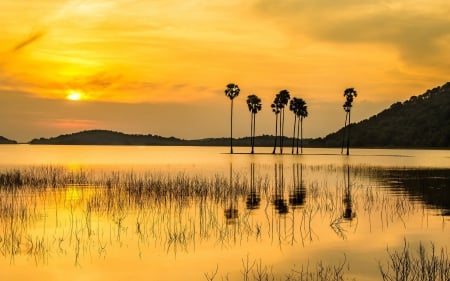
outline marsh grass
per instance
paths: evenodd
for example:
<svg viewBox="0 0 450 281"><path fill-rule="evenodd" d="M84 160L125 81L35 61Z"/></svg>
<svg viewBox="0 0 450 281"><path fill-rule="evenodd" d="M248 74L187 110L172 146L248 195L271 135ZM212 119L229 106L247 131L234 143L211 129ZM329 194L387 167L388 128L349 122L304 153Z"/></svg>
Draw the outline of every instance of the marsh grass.
<svg viewBox="0 0 450 281"><path fill-rule="evenodd" d="M104 259L112 248L135 243L139 257L144 258L149 248L162 248L165 253L176 256L181 253L194 252L198 244L205 244L223 249L229 249L248 241L252 241L276 244L280 249L292 245L300 245L304 247L320 240L319 229L324 222L329 225L329 231L344 241L348 235L357 231L360 217L369 218L369 224L380 225L383 231L389 230L390 224L401 222L404 226L408 217L424 208L416 201L406 200L404 194L391 195L379 188L375 181L367 183L362 178L378 173L376 169L369 167L306 166L296 165L289 167L277 164L272 174L256 173L253 166L249 174L231 169L229 175L216 174L205 176L179 172L94 171L85 169L73 170L56 166L26 167L0 171L0 254L13 264L17 256L26 256L36 264L47 264L59 256L71 256L75 266L81 266L85 259L95 257ZM305 266L297 267L287 273L274 273L273 267L264 265L261 260L250 261L243 261L242 276L249 280L342 280L348 262L332 266L319 263L314 267ZM221 275L216 270L204 274L207 280L227 279L227 275ZM322 177L322 173L332 176Z"/></svg>
<svg viewBox="0 0 450 281"><path fill-rule="evenodd" d="M380 263L379 265L381 274L384 281L446 281L450 280L450 261L447 249L442 247L438 252L432 242L428 250L421 242L416 251L411 251L410 246L405 239L403 248L400 250L387 250L389 258L385 263Z"/></svg>
<svg viewBox="0 0 450 281"><path fill-rule="evenodd" d="M336 281L351 280L345 277L345 273L349 271L349 267L345 254L343 260L336 264L326 264L322 261L317 262L314 266L308 262L299 266L293 266L289 272L277 272L274 266L264 264L262 260L250 260L248 256L244 259L242 259L242 267L241 267L239 280L250 281L319 281ZM230 280L230 273L220 274L218 265L215 270L204 274L206 281L221 280Z"/></svg>

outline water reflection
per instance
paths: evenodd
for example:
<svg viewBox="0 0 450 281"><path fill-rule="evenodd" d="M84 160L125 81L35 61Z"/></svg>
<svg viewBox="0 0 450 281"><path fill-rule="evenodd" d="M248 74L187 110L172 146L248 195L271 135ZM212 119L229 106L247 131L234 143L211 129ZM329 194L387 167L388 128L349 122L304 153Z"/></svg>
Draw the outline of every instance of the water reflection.
<svg viewBox="0 0 450 281"><path fill-rule="evenodd" d="M450 173L448 169L417 169L419 168L411 169L394 169L375 170L371 175L379 180L384 186L388 188L394 193L408 195L411 200L419 201L433 208L440 210L442 215L446 216L450 216Z"/></svg>
<svg viewBox="0 0 450 281"><path fill-rule="evenodd" d="M46 265L50 267L62 263L81 268L87 264L123 258L131 260L135 257L159 266L162 258L175 263L178 259L195 263L200 257L205 264L198 265L200 277L221 261L223 252L230 256L225 268L240 268L242 257L250 253L259 257L271 257L271 261L286 260L301 262L298 253L304 253L305 257L328 257L323 253L330 249L351 252L364 248L368 257L364 262L370 263L379 251L403 236L432 238L445 244L448 238L448 225L433 212L433 208L447 209L449 170L414 171L415 177L407 171L345 165L314 166L303 163L260 163L253 161L243 164L230 161L223 174L198 176L182 172L111 172L93 173L83 170L76 171L52 167L28 167L0 172L0 268L14 269L16 264ZM436 191L441 198L429 199L427 192ZM183 265L176 265L180 272L176 279L183 280ZM426 221L426 227L417 226L421 221ZM358 270L366 265L351 265ZM127 267L132 269L137 265L129 263Z"/></svg>
<svg viewBox="0 0 450 281"><path fill-rule="evenodd" d="M293 176L293 188L289 196L289 202L293 209L303 206L305 204L306 196L306 191L305 184L303 180L303 164L301 163L300 163L293 164L292 174Z"/></svg>
<svg viewBox="0 0 450 281"><path fill-rule="evenodd" d="M344 179L346 183L346 187L343 201L345 205L345 210L342 216L345 220L351 221L357 215L353 212L351 188L350 171L350 165L345 165L343 171L344 169Z"/></svg>
<svg viewBox="0 0 450 281"><path fill-rule="evenodd" d="M230 163L230 167L229 186L229 191L230 193L228 201L229 201L228 205L228 209L227 207L224 212L226 220L227 220L227 224L234 224L238 218L239 214L239 212L237 208L237 198L233 184L233 175L234 173L232 163Z"/></svg>
<svg viewBox="0 0 450 281"><path fill-rule="evenodd" d="M289 208L287 202L287 201L284 196L285 194L284 187L285 189L284 172L284 167L283 163L278 163L280 164L275 164L274 169L275 173L274 174L274 197L273 204L278 214L283 215L288 213L289 212Z"/></svg>
<svg viewBox="0 0 450 281"><path fill-rule="evenodd" d="M250 172L250 191L247 197L246 202L246 208L249 210L255 210L260 208L261 198L260 192L261 194L260 186L257 187L255 181L255 163L251 161Z"/></svg>

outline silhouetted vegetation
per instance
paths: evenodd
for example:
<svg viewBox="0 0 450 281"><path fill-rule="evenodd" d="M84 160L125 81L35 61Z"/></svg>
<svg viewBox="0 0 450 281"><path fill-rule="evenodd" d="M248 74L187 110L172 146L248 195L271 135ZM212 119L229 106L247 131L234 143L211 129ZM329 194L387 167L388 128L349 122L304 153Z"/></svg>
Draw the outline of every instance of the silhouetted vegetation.
<svg viewBox="0 0 450 281"><path fill-rule="evenodd" d="M271 106L274 113L275 113L276 117L276 126L275 143L273 153L277 152L276 151L276 142L278 122L280 130L279 137L280 144L279 145L281 155L283 153L284 141L284 122L285 120L284 115L285 117L284 110L285 106L287 105L290 99L290 95L288 90L281 90L275 97L274 101Z"/></svg>
<svg viewBox="0 0 450 281"><path fill-rule="evenodd" d="M230 99L231 103L231 120L230 124L231 128L230 139L230 152L232 155L233 151L233 104L234 98L235 98L239 95L240 91L239 87L237 84L231 83L227 85L225 91L224 91L226 96Z"/></svg>
<svg viewBox="0 0 450 281"><path fill-rule="evenodd" d="M404 219L422 213L424 221L429 219L418 200L408 200L405 192L396 192L396 188L406 190L412 185L421 185L421 178L428 172L420 170L404 175L412 182L396 181L391 179L403 178L401 169L394 170L367 166L304 166L298 163L291 166L275 163L269 177L258 171L261 167L251 162L250 173L240 173L230 165L230 176L216 174L204 176L179 172L167 173L149 170L143 172L125 171L100 171L82 169L74 170L56 166L31 166L0 171L0 258L12 261L16 258L24 257L38 265L52 263L55 258L71 257L77 267L85 261L92 262L92 253L98 253L100 258L106 259L109 253L126 244L137 240L136 256L164 247L165 251L196 251L197 245L210 241L230 247L241 247L245 241L254 240L264 244L271 240L282 245L304 245L320 238L320 232L314 221L327 224L339 236L345 239L347 231L354 232L358 224L350 224L356 211L362 219L372 215L374 226L388 218L385 231L389 230L390 225L400 221L408 225L417 221L404 222ZM447 249L443 248L438 252L431 243L431 247L420 246L418 253L410 251L407 246L402 250L388 250L388 258L377 260L384 280L447 280L450 269ZM313 280L343 280L344 274L353 274L344 254L344 260L334 265L328 258L323 262L311 263L298 260L292 270L273 268L270 264L266 266L260 258L254 261L242 258L242 280ZM206 280L237 280L227 278L227 264L219 270L219 263L212 273L205 274ZM407 272L444 279L391 279ZM45 229L37 235L32 231L47 217ZM362 181L366 176L386 184L380 186L388 188L389 192L370 181ZM428 178L440 178L442 174L429 172ZM337 178L331 181L323 178L323 172L334 174L328 179ZM367 266L377 267L377 262L373 259ZM448 169L441 172L448 180ZM251 213L265 214L261 219Z"/></svg>
<svg viewBox="0 0 450 281"><path fill-rule="evenodd" d="M229 138L209 138L194 140L186 140L173 137L165 137L149 134L150 135L126 134L119 132L104 130L89 130L85 131L57 136L58 137L34 139L29 144L76 145L140 145L144 146L148 145L167 146L228 146L230 142ZM255 136L254 146L265 147L269 147L273 145L273 136L269 135ZM233 138L234 145L242 147L251 145L251 137ZM285 138L285 141L292 140L289 138Z"/></svg>
<svg viewBox="0 0 450 281"><path fill-rule="evenodd" d="M249 95L247 99L247 102L248 108L251 114L251 147L252 147L251 152L253 155L254 151L254 146L256 119L256 115L262 108L261 100L258 96L254 95Z"/></svg>
<svg viewBox="0 0 450 281"><path fill-rule="evenodd" d="M417 255L410 251L408 243L405 240L403 249L399 251L388 251L389 258L387 263L384 267L380 262L380 271L384 281L431 281L446 281L450 280L450 261L447 250L446 248L441 248L439 252L436 252L435 246L431 243L431 253L426 250L422 243L420 243Z"/></svg>
<svg viewBox="0 0 450 281"><path fill-rule="evenodd" d="M294 148L295 144L294 142L296 139L296 152L298 155L299 140L300 138L300 150L302 154L303 152L303 119L307 117L308 113L306 103L303 99L294 97L291 101L290 104L290 108L289 108L294 114L294 128L293 133L292 150L292 154L294 154ZM298 122L297 124L297 120L298 118Z"/></svg>
<svg viewBox="0 0 450 281"><path fill-rule="evenodd" d="M346 99L345 103L343 105L344 110L346 113L346 115L344 127L345 133L343 139L341 153L343 152L344 145L345 139L347 148L346 154L349 155L350 139L350 134L351 114L351 110L354 98L357 96L357 92L352 88L347 88L344 92L344 96Z"/></svg>
<svg viewBox="0 0 450 281"><path fill-rule="evenodd" d="M131 135L107 130L89 130L85 131L57 136L58 137L34 139L29 144L45 144L68 145L183 145L183 140L173 137L168 138L155 135L139 135L135 134Z"/></svg>
<svg viewBox="0 0 450 281"><path fill-rule="evenodd" d="M17 142L13 140L8 139L2 136L0 136L0 144L17 144Z"/></svg>
<svg viewBox="0 0 450 281"><path fill-rule="evenodd" d="M389 108L371 117L356 124L349 125L352 131L352 147L401 147L416 148L420 147L439 148L450 148L450 82L442 86L434 88L419 96L413 96L408 100L392 104ZM340 146L345 132L344 128L321 139L317 139L312 142L312 146L335 147Z"/></svg>

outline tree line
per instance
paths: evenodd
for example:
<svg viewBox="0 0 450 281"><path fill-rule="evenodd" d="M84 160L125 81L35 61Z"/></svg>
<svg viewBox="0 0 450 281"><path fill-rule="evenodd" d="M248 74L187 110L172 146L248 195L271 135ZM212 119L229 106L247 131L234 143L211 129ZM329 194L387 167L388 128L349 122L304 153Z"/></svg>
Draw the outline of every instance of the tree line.
<svg viewBox="0 0 450 281"><path fill-rule="evenodd" d="M295 97L291 98L289 91L285 89L275 95L274 100L270 106L275 116L275 132L273 152L275 155L278 146L280 154L283 154L284 139L285 108L289 103L289 109L294 115L294 122L291 154L299 154L299 146L301 155L303 152L303 121L308 115L307 103L304 99ZM357 95L355 88L347 88L344 92L345 101L343 107L346 114L344 126L345 133L343 136L341 153L343 153L345 142L347 147L346 154L349 155L350 139L350 114L354 99ZM247 98L246 102L251 115L251 135L251 154L254 153L256 118L256 114L262 110L262 103L260 98L254 94L250 94ZM234 83L230 83L226 85L225 94L231 101L230 128L230 153L233 154L233 108L234 100L240 93L240 89L238 85Z"/></svg>

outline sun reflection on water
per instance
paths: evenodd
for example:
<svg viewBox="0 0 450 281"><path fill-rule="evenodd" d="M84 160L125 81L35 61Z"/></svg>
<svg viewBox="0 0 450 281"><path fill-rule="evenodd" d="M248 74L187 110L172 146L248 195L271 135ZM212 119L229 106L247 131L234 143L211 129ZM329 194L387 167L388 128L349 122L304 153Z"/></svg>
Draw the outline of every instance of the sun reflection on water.
<svg viewBox="0 0 450 281"><path fill-rule="evenodd" d="M254 158L225 155L232 163L226 162L219 173L216 167L208 172L195 170L150 168L144 169L105 169L79 166L53 168L29 166L14 170L1 170L0 176L0 277L4 280L19 280L24 277L41 276L45 280L62 278L62 267L68 280L77 280L75 276L98 274L105 280L119 280L124 277L143 280L150 275L156 280L168 280L203 279L205 273L218 269L219 275L230 280L240 280L243 262L258 262L274 268L274 274L281 278L295 266L322 261L335 265L345 259L351 269L346 276L363 278L357 280L379 280L378 264L373 261L386 259L386 247L400 247L406 237L413 245L422 240L433 241L439 247L447 245L449 217L444 215L449 204L437 199L448 196L443 189L438 197L430 197L426 187L432 182L434 193L439 183L448 183L450 172L445 169L422 169L386 168L377 166L336 164L328 165L310 164L295 160L290 156L277 158L276 162L250 161Z"/></svg>

